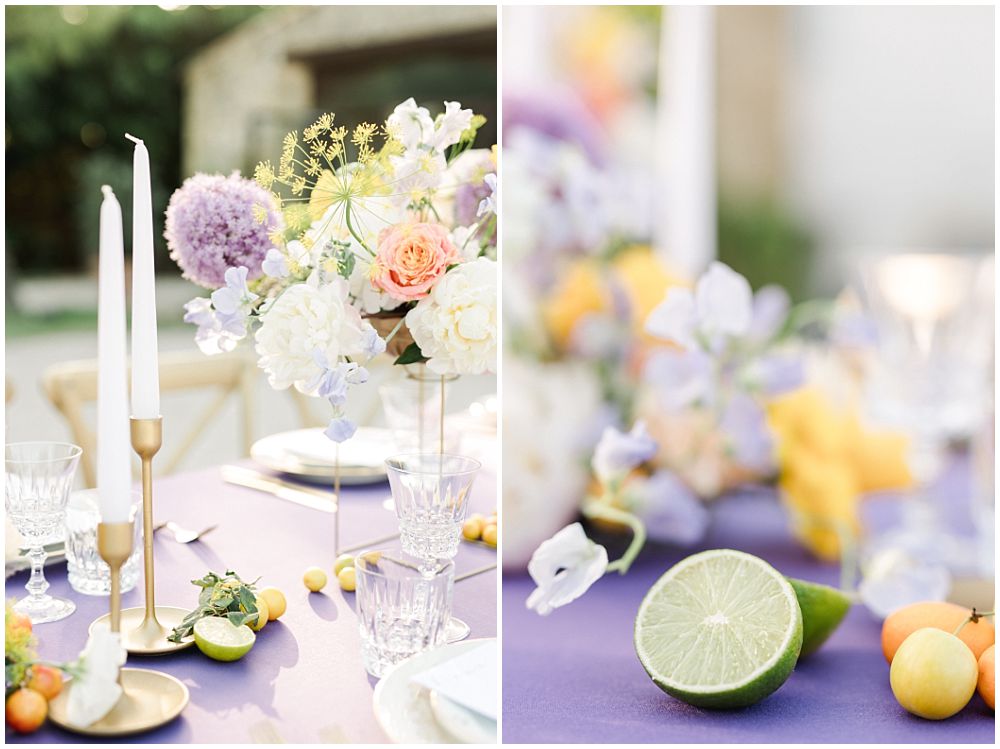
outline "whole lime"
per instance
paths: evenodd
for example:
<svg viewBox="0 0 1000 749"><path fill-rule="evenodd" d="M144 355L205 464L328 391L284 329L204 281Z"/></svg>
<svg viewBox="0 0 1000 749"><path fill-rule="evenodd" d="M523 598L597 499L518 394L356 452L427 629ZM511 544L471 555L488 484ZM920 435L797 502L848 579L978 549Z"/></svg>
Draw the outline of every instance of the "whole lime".
<svg viewBox="0 0 1000 749"><path fill-rule="evenodd" d="M817 583L788 578L798 600L802 615L803 629L803 641L800 658L808 655L818 650L838 627L850 609L851 601L847 596L837 589Z"/></svg>

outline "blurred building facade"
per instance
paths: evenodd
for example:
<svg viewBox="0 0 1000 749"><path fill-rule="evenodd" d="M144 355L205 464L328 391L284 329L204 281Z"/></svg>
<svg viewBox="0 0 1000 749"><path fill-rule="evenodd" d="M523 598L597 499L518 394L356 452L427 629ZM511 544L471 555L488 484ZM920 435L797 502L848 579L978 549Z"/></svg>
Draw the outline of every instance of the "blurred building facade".
<svg viewBox="0 0 1000 749"><path fill-rule="evenodd" d="M496 8L492 6L303 6L270 8L204 48L189 61L184 72L183 167L185 175L200 171L229 171L237 167L247 173L259 159L276 157L284 133L307 124L322 111L335 111L340 122L383 121L395 104L411 96L436 111L444 100L458 100L489 118L477 145L486 146L496 142Z"/></svg>

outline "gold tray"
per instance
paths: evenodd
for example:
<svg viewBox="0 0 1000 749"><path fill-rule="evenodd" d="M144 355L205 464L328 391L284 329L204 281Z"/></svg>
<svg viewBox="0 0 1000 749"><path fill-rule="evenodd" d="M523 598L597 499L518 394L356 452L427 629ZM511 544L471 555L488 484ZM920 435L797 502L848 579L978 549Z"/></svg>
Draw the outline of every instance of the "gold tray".
<svg viewBox="0 0 1000 749"><path fill-rule="evenodd" d="M134 735L152 730L168 723L179 716L190 700L188 688L176 678L165 673L144 669L122 668L120 674L124 693L110 713L97 722L85 727L68 724L67 717L70 692L73 686L72 680L68 681L60 695L50 702L48 717L56 725L68 731L84 735L101 737Z"/></svg>

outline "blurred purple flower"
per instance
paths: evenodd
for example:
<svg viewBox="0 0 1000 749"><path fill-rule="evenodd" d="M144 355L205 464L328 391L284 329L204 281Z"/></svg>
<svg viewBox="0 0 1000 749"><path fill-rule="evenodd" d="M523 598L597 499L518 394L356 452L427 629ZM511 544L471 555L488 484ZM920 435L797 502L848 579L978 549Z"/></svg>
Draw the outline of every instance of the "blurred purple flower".
<svg viewBox="0 0 1000 749"><path fill-rule="evenodd" d="M362 350L371 358L382 353L386 350L386 341L379 336L377 331L373 327L369 327L364 333L361 345Z"/></svg>
<svg viewBox="0 0 1000 749"><path fill-rule="evenodd" d="M628 494L635 512L645 523L650 538L667 543L674 543L687 546L699 542L708 528L709 513L693 492L672 472L662 469L649 477L636 480L628 485Z"/></svg>
<svg viewBox="0 0 1000 749"><path fill-rule="evenodd" d="M172 196L166 212L165 237L172 257L182 269L184 277L206 288L216 288L224 284L224 274L228 268L243 266L248 267L250 280L260 276L262 263L272 245L268 234L281 226L281 216L269 193L254 182L235 173L229 176L198 174L187 179ZM254 205L263 206L266 216L263 224L254 215Z"/></svg>
<svg viewBox="0 0 1000 749"><path fill-rule="evenodd" d="M255 301L259 296L249 291L247 286L248 270L245 266L229 268L225 271L224 278L225 286L211 293L211 300L214 307L220 314L230 315L234 314L245 304Z"/></svg>
<svg viewBox="0 0 1000 749"><path fill-rule="evenodd" d="M682 351L666 349L654 352L649 358L645 366L644 379L654 385L662 396L662 402L669 408L684 408L697 402L712 403L715 397L712 359L702 351L695 349Z"/></svg>
<svg viewBox="0 0 1000 749"><path fill-rule="evenodd" d="M774 396L794 390L800 387L805 382L805 372L803 360L799 357L789 354L774 354L764 356L754 361L749 365L747 375L751 382L760 387L767 395Z"/></svg>
<svg viewBox="0 0 1000 749"><path fill-rule="evenodd" d="M636 467L654 456L658 447L656 441L647 433L644 421L637 421L629 433L624 433L612 426L606 427L596 447L591 463L595 473L601 481L607 482L620 478Z"/></svg>
<svg viewBox="0 0 1000 749"><path fill-rule="evenodd" d="M246 336L246 317L241 309L229 314L219 312L213 309L211 300L206 298L195 298L184 305L185 310L184 321L199 326L194 340L204 354L211 355L234 350L239 341Z"/></svg>
<svg viewBox="0 0 1000 749"><path fill-rule="evenodd" d="M290 272L287 261L283 253L275 247L268 250L262 265L262 270L264 274L274 278L284 278L289 276Z"/></svg>
<svg viewBox="0 0 1000 749"><path fill-rule="evenodd" d="M515 129L530 129L558 140L577 144L586 154L593 165L602 166L607 162L605 133L597 118L571 89L564 87L548 87L544 92L518 93L505 92L503 99L503 124L505 137Z"/></svg>
<svg viewBox="0 0 1000 749"><path fill-rule="evenodd" d="M759 289L753 296L752 311L752 318L748 332L748 337L755 342L762 343L768 342L778 333L788 316L790 305L790 299L788 293L781 287L777 285L768 285Z"/></svg>
<svg viewBox="0 0 1000 749"><path fill-rule="evenodd" d="M496 173L488 173L483 180L489 192L480 202L477 211L476 216L481 217L485 215L497 213L496 197L497 177Z"/></svg>
<svg viewBox="0 0 1000 749"><path fill-rule="evenodd" d="M749 395L738 393L732 397L727 405L720 421L720 427L729 439L735 460L741 465L754 470L763 472L771 469L774 464L774 440L768 426L766 416L760 405Z"/></svg>
<svg viewBox="0 0 1000 749"><path fill-rule="evenodd" d="M355 433L357 429L357 424L349 419L341 416L332 419L324 432L325 436L334 442L341 443L351 438Z"/></svg>

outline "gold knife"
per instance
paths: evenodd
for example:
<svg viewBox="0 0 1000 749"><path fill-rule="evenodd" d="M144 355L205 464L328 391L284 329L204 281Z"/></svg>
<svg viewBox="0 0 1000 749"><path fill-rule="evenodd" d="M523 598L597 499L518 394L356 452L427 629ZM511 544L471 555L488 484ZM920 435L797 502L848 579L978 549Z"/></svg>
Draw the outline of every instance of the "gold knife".
<svg viewBox="0 0 1000 749"><path fill-rule="evenodd" d="M294 487L283 481L250 469L232 465L224 465L220 468L222 477L225 482L269 493L279 498L321 511L330 513L334 513L336 509L332 496L319 491L298 487Z"/></svg>

